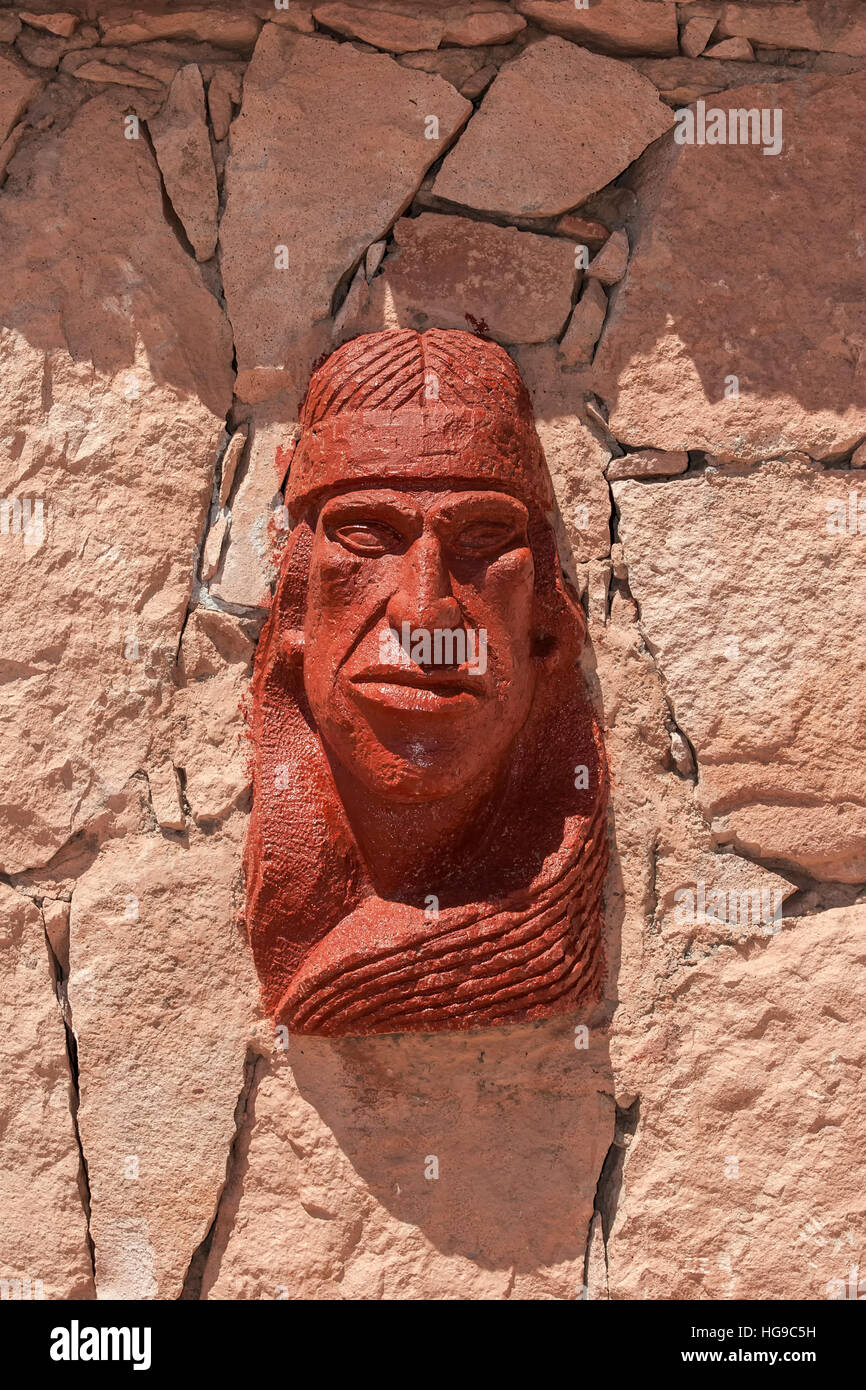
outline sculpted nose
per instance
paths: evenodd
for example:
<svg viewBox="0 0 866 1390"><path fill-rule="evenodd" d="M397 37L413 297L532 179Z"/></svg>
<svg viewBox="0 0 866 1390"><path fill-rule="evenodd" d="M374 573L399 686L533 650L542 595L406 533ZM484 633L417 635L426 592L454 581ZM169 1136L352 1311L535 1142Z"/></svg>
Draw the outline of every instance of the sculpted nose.
<svg viewBox="0 0 866 1390"><path fill-rule="evenodd" d="M411 627L432 630L439 628L455 629L463 626L460 607L452 592L450 576L444 561L440 544L435 536L422 536L407 552L400 586L389 601L386 618L399 634L403 623L408 623Z"/></svg>

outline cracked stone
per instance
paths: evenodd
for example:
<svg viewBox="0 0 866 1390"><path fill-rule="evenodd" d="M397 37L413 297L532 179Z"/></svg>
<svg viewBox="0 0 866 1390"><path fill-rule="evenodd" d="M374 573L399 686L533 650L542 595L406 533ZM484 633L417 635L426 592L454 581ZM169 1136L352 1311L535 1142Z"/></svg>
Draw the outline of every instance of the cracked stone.
<svg viewBox="0 0 866 1390"><path fill-rule="evenodd" d="M67 1053L64 1025L58 1005L41 914L30 900L0 883L0 975L5 1024L0 1031L0 1130L4 1136L0 1164L0 1279L23 1282L18 1296L27 1299L86 1299L94 1297L79 1149L72 1113L75 1100Z"/></svg>
<svg viewBox="0 0 866 1390"><path fill-rule="evenodd" d="M455 216L425 213L417 218L399 220L394 229L395 252L388 260L375 292L392 296L398 324L422 330L431 327L466 329L483 326L481 330L502 343L541 342L560 334L570 311L575 275L574 250L566 240L478 222Z"/></svg>
<svg viewBox="0 0 866 1390"><path fill-rule="evenodd" d="M553 36L533 44L500 71L456 147L447 156L432 190L436 196L483 211L508 215L548 216L570 210L608 183L672 124L673 116L660 101L654 88L627 64L594 54ZM593 129L593 140L587 140L587 129Z"/></svg>
<svg viewBox="0 0 866 1390"><path fill-rule="evenodd" d="M746 854L798 868L820 879L860 882L866 877L866 776L859 750L866 745L866 718L862 698L866 666L860 634L866 534L850 530L851 472L769 462L751 475L727 469L655 485L632 481L613 484L630 587L640 607L642 629L664 683L676 723L694 747L698 763L697 802L719 840ZM840 507L845 512L846 530L838 530Z"/></svg>
<svg viewBox="0 0 866 1390"><path fill-rule="evenodd" d="M599 281L592 279L587 281L580 299L574 309L568 326L560 344L560 352L565 361L572 365L589 364L592 360L594 350L602 331L607 310L607 296Z"/></svg>
<svg viewBox="0 0 866 1390"><path fill-rule="evenodd" d="M102 1298L178 1298L192 1253L204 1237L215 1212L234 1130L234 1107L242 1082L246 1039L256 1011L257 988L245 944L235 925L232 887L240 862L240 832L227 829L202 839L193 833L185 846L147 832L108 842L76 884L72 899L69 997L79 1054L81 1104L78 1118L88 1165L98 1294Z"/></svg>
<svg viewBox="0 0 866 1390"><path fill-rule="evenodd" d="M573 1298L583 1281L585 1250L598 1174L613 1133L613 1102L602 1038L591 1028L589 1049L576 1052L573 1024L561 1019L526 1029L515 1052L513 1030L483 1030L467 1035L383 1037L323 1044L320 1039L290 1040L289 1055L275 1053L262 1071L238 1165L225 1194L203 1283L205 1298L429 1298L459 1288L461 1298ZM438 1182L425 1177L433 1158L438 1163ZM561 1157L550 1165L551 1145ZM580 1145L567 1137L581 1133Z"/></svg>
<svg viewBox="0 0 866 1390"><path fill-rule="evenodd" d="M635 1070L648 1123L640 1125L626 1160L622 1196L608 1244L610 1295L619 1299L824 1299L845 1297L850 1269L859 1259L863 1214L862 1187L864 1038L858 989L863 967L866 909L861 905L786 922L783 931L746 956L729 946L681 971L672 996L658 1003L641 1031Z"/></svg>
<svg viewBox="0 0 866 1390"><path fill-rule="evenodd" d="M31 499L31 530L5 540L0 589L5 618L1 666L9 719L0 743L1 775L16 785L16 798L2 809L3 871L12 872L44 863L111 800L145 759L156 715L172 692L174 659L192 584L192 566L210 500L215 452L231 397L231 339L227 321L164 217L159 174L146 140L123 140L123 100L103 94L86 101L52 141L20 152L0 207L5 272L0 290L5 422L0 438L0 462L9 494ZM32 257L33 226L41 227L38 264Z"/></svg>
<svg viewBox="0 0 866 1390"><path fill-rule="evenodd" d="M609 287L621 280L627 269L629 254L629 245L627 233L622 228L613 232L603 247L593 259L587 270L587 277L598 280L602 285Z"/></svg>
<svg viewBox="0 0 866 1390"><path fill-rule="evenodd" d="M305 389L310 363L327 342L332 298L339 283L410 202L424 174L472 110L471 105L437 76L407 69L385 55L359 52L350 45L299 35L275 25L266 25L245 76L243 108L232 127L226 174L227 203L220 231L226 299L235 334L239 373L236 391L246 400L290 387L292 409ZM437 129L426 116L436 117L439 134L429 139L424 135ZM275 248L285 247L285 270Z"/></svg>
<svg viewBox="0 0 866 1390"><path fill-rule="evenodd" d="M129 18L100 17L98 21L104 44L135 44L158 39L188 39L205 41L224 48L250 50L257 39L261 21L255 17L210 10L200 9L166 14L153 14L146 11L134 11Z"/></svg>
<svg viewBox="0 0 866 1390"><path fill-rule="evenodd" d="M683 54L690 58L695 58L703 52L717 23L714 15L691 18L684 26L680 35L680 47Z"/></svg>
<svg viewBox="0 0 866 1390"><path fill-rule="evenodd" d="M218 193L207 123L203 82L198 65L190 64L180 69L173 80L165 103L158 114L147 122L168 196L186 232L198 261L207 260L214 254L218 225Z"/></svg>
<svg viewBox="0 0 866 1390"><path fill-rule="evenodd" d="M866 390L850 345L866 338L866 261L859 252L859 230L866 221L866 185L851 174L859 146L858 130L866 120L866 72L840 77L804 76L796 84L754 85L714 99L719 108L778 109L782 114L783 150L767 158L758 146L735 144L720 146L678 145L672 137L660 141L629 176L641 207L634 220L629 271L619 291L594 364L595 389L609 403L611 430L624 444L676 450L703 449L722 458L756 460L798 450L826 460L844 456L866 433ZM804 243L825 248L805 276L798 270Z"/></svg>
<svg viewBox="0 0 866 1390"><path fill-rule="evenodd" d="M634 451L612 460L606 471L607 478L612 481L653 476L672 476L684 473L688 469L689 457L687 452L665 451L648 449Z"/></svg>
<svg viewBox="0 0 866 1390"><path fill-rule="evenodd" d="M621 55L640 54L675 54L678 50L677 6L671 3L647 3L643 0L606 0L601 4L578 8L568 0L516 0L515 8L529 20L542 28L608 53Z"/></svg>
<svg viewBox="0 0 866 1390"><path fill-rule="evenodd" d="M375 47L395 53L402 53L436 48L443 36L445 26L443 21L431 15L415 16L374 8L367 9L344 3L329 3L316 6L312 12L317 23L338 33L359 39Z"/></svg>

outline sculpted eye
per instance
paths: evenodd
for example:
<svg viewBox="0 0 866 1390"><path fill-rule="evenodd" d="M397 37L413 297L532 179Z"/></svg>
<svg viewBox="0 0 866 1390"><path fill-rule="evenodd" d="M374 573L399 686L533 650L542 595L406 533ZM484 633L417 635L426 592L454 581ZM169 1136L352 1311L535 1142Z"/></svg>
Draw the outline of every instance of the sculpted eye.
<svg viewBox="0 0 866 1390"><path fill-rule="evenodd" d="M499 552L518 539L518 533L513 525L503 522L477 522L464 527L454 539L453 546L457 552L467 556L481 556Z"/></svg>
<svg viewBox="0 0 866 1390"><path fill-rule="evenodd" d="M381 523L372 521L346 522L335 528L331 535L346 549L360 555L377 556L400 549L403 540L393 529Z"/></svg>

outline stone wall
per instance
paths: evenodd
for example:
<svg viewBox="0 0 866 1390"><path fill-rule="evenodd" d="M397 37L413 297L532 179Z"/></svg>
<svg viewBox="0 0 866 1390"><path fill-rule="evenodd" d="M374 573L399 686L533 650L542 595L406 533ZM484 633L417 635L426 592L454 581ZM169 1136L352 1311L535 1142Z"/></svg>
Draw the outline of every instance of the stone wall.
<svg viewBox="0 0 866 1390"><path fill-rule="evenodd" d="M87 1298L823 1298L844 1296L866 1240L860 975L866 950L866 585L866 194L859 147L866 114L866 14L858 3L513 0L255 4L37 4L0 9L0 279L2 684L0 836L4 1062L0 1084L0 1283L4 1297ZM458 1034L283 1041L264 1017L241 925L241 859L250 799L244 739L244 697L285 531L285 457L312 362L357 333L395 326L473 328L507 346L528 382L556 490L562 555L589 614L586 674L603 721L612 777L605 996L592 1016ZM706 140L713 110L767 112L758 141ZM678 143L688 105L705 140Z"/></svg>

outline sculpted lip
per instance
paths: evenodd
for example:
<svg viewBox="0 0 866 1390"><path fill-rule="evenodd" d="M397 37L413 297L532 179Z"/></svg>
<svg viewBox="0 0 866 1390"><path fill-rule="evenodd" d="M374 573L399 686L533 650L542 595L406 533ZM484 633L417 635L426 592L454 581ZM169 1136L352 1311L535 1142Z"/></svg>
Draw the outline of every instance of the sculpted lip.
<svg viewBox="0 0 866 1390"><path fill-rule="evenodd" d="M350 677L350 684L358 698L398 709L426 713L456 712L470 707L483 692L483 683L480 677L454 670L430 671L414 668L375 666L364 670Z"/></svg>

